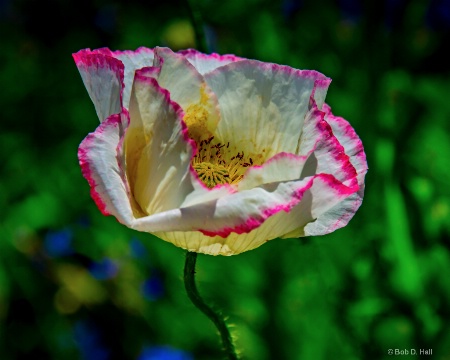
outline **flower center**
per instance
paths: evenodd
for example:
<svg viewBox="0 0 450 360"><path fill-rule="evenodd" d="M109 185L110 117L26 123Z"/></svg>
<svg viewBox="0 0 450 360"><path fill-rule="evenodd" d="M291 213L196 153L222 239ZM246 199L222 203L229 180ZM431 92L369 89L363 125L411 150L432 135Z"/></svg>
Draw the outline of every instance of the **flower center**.
<svg viewBox="0 0 450 360"><path fill-rule="evenodd" d="M209 138L198 142L198 151L192 161L192 166L197 173L200 179L208 188L212 188L217 185L222 184L234 184L240 182L247 167L256 165L251 157L245 156L243 152L234 154L230 148L229 144L215 143L213 145L214 135Z"/></svg>
<svg viewBox="0 0 450 360"><path fill-rule="evenodd" d="M193 167L196 171L200 179L207 187L212 188L217 185L220 184L230 183L230 177L228 171L224 166L216 164L206 162L202 162L193 165Z"/></svg>

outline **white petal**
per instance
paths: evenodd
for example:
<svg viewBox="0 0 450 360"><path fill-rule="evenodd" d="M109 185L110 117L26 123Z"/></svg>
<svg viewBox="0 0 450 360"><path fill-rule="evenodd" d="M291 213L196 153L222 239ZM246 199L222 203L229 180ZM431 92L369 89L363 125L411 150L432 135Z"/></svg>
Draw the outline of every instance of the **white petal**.
<svg viewBox="0 0 450 360"><path fill-rule="evenodd" d="M139 47L136 51L116 51L112 52L112 56L118 59L123 63L125 68L124 75L123 106L128 109L130 100L132 86L134 78L135 71L142 68L152 66L154 57L153 49L143 47Z"/></svg>
<svg viewBox="0 0 450 360"><path fill-rule="evenodd" d="M200 230L206 233L219 235L224 237L233 232L241 233L248 232L261 224L270 216L279 211L292 207L301 197L301 190L305 185L300 182L288 182L268 185L227 195L214 200L170 211L139 219L134 224L134 228L143 231L153 232L160 231L179 231Z"/></svg>
<svg viewBox="0 0 450 360"><path fill-rule="evenodd" d="M331 206L319 216L318 216L316 220L306 225L303 230L304 234L300 236L311 236L324 235L332 232L347 225L350 220L352 219L362 202L362 197L357 193L355 193L343 199L335 205L331 207Z"/></svg>
<svg viewBox="0 0 450 360"><path fill-rule="evenodd" d="M201 75L203 75L221 66L223 66L232 62L243 60L243 58L238 57L234 55L220 55L215 53L209 54L205 54L198 51L194 49L188 49L177 52L183 55L196 69Z"/></svg>
<svg viewBox="0 0 450 360"><path fill-rule="evenodd" d="M127 172L131 190L136 200L145 214L153 214L179 207L189 193L193 191L190 175L190 161L196 145L187 136L187 130L182 120L183 113L180 107L170 99L169 93L160 87L155 79L142 76L137 72L135 79L130 104L130 124L125 137L125 151L127 167Z"/></svg>
<svg viewBox="0 0 450 360"><path fill-rule="evenodd" d="M349 157L352 164L356 170L358 181L362 191L364 190L364 179L368 169L366 157L362 142L350 124L346 120L341 117L334 116L331 111L331 108L325 103L322 110L326 113L324 118L331 127L334 134L344 148L346 153Z"/></svg>
<svg viewBox="0 0 450 360"><path fill-rule="evenodd" d="M300 155L284 153L277 154L261 166L255 166L248 169L238 187L239 191L275 181L289 181L319 174L319 178L303 197L301 202L280 220L286 223L284 237L292 237L305 236L305 234L323 235L345 225L352 218L362 201L362 197L358 195L362 190L357 180L357 173L351 162L351 158L346 154L345 149L334 135L331 128L324 119L324 113L313 106L306 118L301 140ZM327 178L334 180L332 182L324 183ZM336 193L336 188L341 188L341 191ZM360 147L351 147L350 149L360 149ZM362 158L360 152L355 152Z"/></svg>
<svg viewBox="0 0 450 360"><path fill-rule="evenodd" d="M333 117L328 106L324 104L323 108L326 113L319 111L314 105L307 117L301 139L299 153L301 155L313 154L316 159L315 164L311 162L308 170L305 166L303 172L307 175L314 173L330 174L336 179L354 192L334 203L327 202L325 208L322 202L317 201L317 196L322 195L322 189L317 190L315 185L311 190L312 199L311 206L311 214L310 219L316 219L305 226L300 226L295 230L282 237L293 237L315 235L324 235L344 226L349 222L361 205L364 191L364 177L367 170L367 164L361 142L354 131L345 119ZM302 209L304 205L303 201L298 207ZM298 211L294 209L292 213Z"/></svg>
<svg viewBox="0 0 450 360"><path fill-rule="evenodd" d="M203 136L213 133L219 120L219 113L217 109L217 99L206 83L203 77L187 59L183 55L174 53L169 48L154 48L155 53L154 66L157 70L150 68L150 74L144 75L155 77L162 88L167 89L170 93L171 99L180 105L185 113L184 119L189 130L189 136L197 140Z"/></svg>
<svg viewBox="0 0 450 360"><path fill-rule="evenodd" d="M243 179L238 183L237 187L239 191L250 189L265 184L283 181L299 180L306 177L303 173L303 169L307 164L308 156L299 156L288 153L279 153L268 160L261 166L254 166L249 168L244 175ZM307 176L314 175L314 172L310 175L309 170Z"/></svg>
<svg viewBox="0 0 450 360"><path fill-rule="evenodd" d="M305 170L305 175L310 175L322 173L331 175L348 186L358 186L357 173L343 147L335 136L329 124L324 119L325 113L321 111L314 105L308 113L306 117L302 133L300 139L300 146L297 154L301 156L308 156L313 153L317 161L309 163L310 168Z"/></svg>
<svg viewBox="0 0 450 360"><path fill-rule="evenodd" d="M261 215L267 219L246 233L241 231L245 226L235 228L233 232L229 232L230 229L222 229L214 232L204 231L173 231L156 232L155 235L178 246L188 250L213 255L235 255L258 247L268 241L292 232L297 229L303 229L309 223L313 222L321 213L333 208L336 204L341 203L352 194L353 190L346 187L331 177L323 175L319 175L297 182L291 182L292 189L296 188L296 196L269 209L262 210ZM255 218L250 220L247 225L250 225L253 221L258 222Z"/></svg>
<svg viewBox="0 0 450 360"><path fill-rule="evenodd" d="M94 133L89 134L80 145L78 152L78 156L83 175L88 181L91 187L91 195L102 213L106 215L113 215L122 223L128 226L133 222L133 212L131 207L125 178L118 159L117 149L119 146L123 129L127 121L123 116L117 115L113 115L98 126Z"/></svg>
<svg viewBox="0 0 450 360"><path fill-rule="evenodd" d="M110 56L96 52L92 52L88 49L73 54L73 57L80 73L84 84L95 107L100 122L104 121L111 115L116 114L121 112L121 97L123 85L124 71L124 66L122 62Z"/></svg>
<svg viewBox="0 0 450 360"><path fill-rule="evenodd" d="M132 84L134 78L135 70L145 67L152 66L154 57L152 49L142 47L134 51L112 51L107 48L103 48L92 50L86 49L73 54L74 59L82 77L83 81L94 104L101 122L111 115L121 112L121 105L128 110Z"/></svg>
<svg viewBox="0 0 450 360"><path fill-rule="evenodd" d="M289 67L249 60L243 60L223 66L205 75L205 79L218 98L221 115L221 120L217 128L216 133L222 141L232 141L237 149L242 149L251 154L264 154L267 159L280 152L296 153L304 120L308 110L310 98L313 93L318 96L318 100L322 99L330 80L318 72L296 70Z"/></svg>
<svg viewBox="0 0 450 360"><path fill-rule="evenodd" d="M249 249L258 246L263 242L283 235L299 227L305 225L320 215L320 211L325 211L353 193L357 188L351 189L343 185L331 176L321 174L296 181L268 184L249 190L242 191L219 198L215 200L179 209L175 209L135 220L132 227L137 230L158 233L199 231L210 237L214 237L217 243L224 244L230 239L234 239L236 234L245 234L264 225L266 221L274 215L281 214L275 227L272 221L270 228L265 230L267 234L262 238L252 239L250 243L238 245L245 249ZM305 202L307 210L303 211L304 217L298 217L298 211L294 217L289 217L287 213L303 202L302 198L307 191L314 188L319 188L318 192L312 194L316 197L313 202ZM175 236L172 241L177 245L193 251L197 251L206 244L210 244L212 240L205 238L197 238L198 242L184 244L180 243L184 237L180 236L180 240ZM235 245L227 244L231 248ZM309 208L312 203L314 208Z"/></svg>
<svg viewBox="0 0 450 360"><path fill-rule="evenodd" d="M326 114L324 118L331 127L334 135L342 146L346 155L347 155L356 172L356 180L345 183L355 185L355 181L358 185L358 191L324 212L316 221L309 224L304 228L304 235L320 235L329 233L348 224L362 203L364 194L364 178L368 168L365 154L362 143L354 130L346 120L333 115L329 106L324 103L323 109Z"/></svg>
<svg viewBox="0 0 450 360"><path fill-rule="evenodd" d="M325 114L314 106L306 116L300 142L299 155L282 152L277 154L268 160L261 166L255 166L251 167L247 170L238 186L239 190L249 189L264 184L275 182L297 180L320 173L331 175L341 182L348 186L353 186L357 185L356 172L349 157L345 152L344 148L333 134L331 127L324 119Z"/></svg>

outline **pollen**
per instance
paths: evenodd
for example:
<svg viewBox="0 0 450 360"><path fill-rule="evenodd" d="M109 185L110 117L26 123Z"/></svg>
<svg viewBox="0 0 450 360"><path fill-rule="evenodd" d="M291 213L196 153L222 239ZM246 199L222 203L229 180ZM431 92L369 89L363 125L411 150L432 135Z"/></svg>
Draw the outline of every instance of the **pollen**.
<svg viewBox="0 0 450 360"><path fill-rule="evenodd" d="M208 134L212 135L210 131L215 125L218 120L215 115L213 109L213 104L209 100L208 95L205 89L206 84L204 84L200 87L199 94L199 101L188 106L186 110L183 119L186 124L188 131L189 137L194 139L198 139L203 138L204 134Z"/></svg>
<svg viewBox="0 0 450 360"><path fill-rule="evenodd" d="M207 139L201 140L198 144L198 151L192 161L192 166L197 173L200 179L207 187L212 188L220 184L236 184L242 179L247 167L255 165L259 163L257 160L245 155L244 152L233 152L229 142L225 143L215 142L213 135Z"/></svg>

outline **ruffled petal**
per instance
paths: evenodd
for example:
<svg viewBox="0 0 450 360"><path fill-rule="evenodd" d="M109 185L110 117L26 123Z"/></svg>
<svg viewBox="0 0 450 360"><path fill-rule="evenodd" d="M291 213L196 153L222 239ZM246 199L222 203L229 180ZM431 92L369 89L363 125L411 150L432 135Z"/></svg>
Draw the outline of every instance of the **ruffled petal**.
<svg viewBox="0 0 450 360"><path fill-rule="evenodd" d="M244 59L231 54L225 55L220 55L215 53L209 54L205 54L198 51L194 49L188 49L177 52L183 55L196 69L201 75L203 75L214 70L219 67L234 62L239 61Z"/></svg>
<svg viewBox="0 0 450 360"><path fill-rule="evenodd" d="M346 154L345 149L334 135L331 127L324 119L325 113L319 110L314 104L306 116L302 134L300 138L300 146L298 151L298 155L303 156L308 156L313 153L317 161L310 161L309 165L309 169L305 170L306 174L309 175L320 173L330 174L347 186L357 186L358 184L356 171L352 164L350 157Z"/></svg>
<svg viewBox="0 0 450 360"><path fill-rule="evenodd" d="M289 200L285 197L285 202L263 208L259 215L248 219L246 223L232 229L226 227L215 231L174 231L156 232L155 235L178 246L188 250L213 255L234 255L257 248L268 241L293 231L299 227L303 228L322 212L350 196L353 190L343 185L331 176L323 175L318 175L298 182L292 182L288 186L285 182L283 186L293 191Z"/></svg>
<svg viewBox="0 0 450 360"><path fill-rule="evenodd" d="M284 152L276 154L262 165L250 167L246 172L237 187L239 191L252 188L260 185L275 182L297 180L320 173L331 175L348 187L357 185L356 172L349 157L345 152L344 148L333 134L331 127L324 119L325 113L321 111L314 105L306 116L302 134L300 138L299 155Z"/></svg>
<svg viewBox="0 0 450 360"><path fill-rule="evenodd" d="M104 121L110 116L121 112L122 96L124 73L124 66L122 62L113 57L97 51L91 51L88 49L72 54L84 84L93 103L100 122Z"/></svg>
<svg viewBox="0 0 450 360"><path fill-rule="evenodd" d="M337 204L331 207L331 206L313 221L309 223L303 228L298 236L315 236L324 235L332 232L347 225L350 220L351 220L362 203L362 197L356 192L338 202ZM285 238L289 236L284 236Z"/></svg>
<svg viewBox="0 0 450 360"><path fill-rule="evenodd" d="M290 230L283 234L283 237L295 237L309 235L323 235L345 225L352 218L362 201L361 190L361 185L358 180L358 174L353 165L351 156L347 154L345 149L334 135L331 127L324 119L326 114L320 110L313 104L306 117L300 144L299 155L284 153L277 154L261 166L255 166L248 169L238 187L239 191L275 181L289 181L316 175L330 177L333 181L333 186L325 186L316 183L306 192L301 202L280 220L290 224ZM352 151L350 155L354 153L358 153L361 169L366 169L365 160L360 152ZM344 196L336 194L334 186L342 187ZM360 145L349 147L349 150L360 149ZM343 118L338 124L345 124ZM331 195L331 200L326 197ZM353 131L352 135L356 136Z"/></svg>
<svg viewBox="0 0 450 360"><path fill-rule="evenodd" d="M302 170L305 175L312 173L323 173L332 175L336 179L354 191L333 205L328 204L326 208L320 207L314 194L318 193L313 186L311 190L311 209L316 209L316 215L311 217L312 221L305 226L301 226L282 237L284 238L315 235L324 235L344 226L350 221L362 203L364 188L364 177L367 170L367 165L364 152L360 141L353 129L349 129L349 125L344 119L333 117L328 106L322 106L325 112L319 111L314 104L306 119L300 143L299 155L306 156L311 153L316 161L309 161ZM297 211L294 209L290 217ZM304 204L299 205L300 209Z"/></svg>
<svg viewBox="0 0 450 360"><path fill-rule="evenodd" d="M310 175L308 168L304 171L305 166L307 167L309 163L308 160L308 156L299 156L288 153L279 153L268 160L261 166L254 166L249 168L244 175L243 179L238 183L237 187L239 191L247 190L264 184L268 184L276 182L296 180L300 180Z"/></svg>
<svg viewBox="0 0 450 360"><path fill-rule="evenodd" d="M139 47L136 51L115 51L111 52L112 56L118 59L123 63L125 68L124 75L123 106L128 109L130 100L131 93L135 72L136 70L153 65L154 55L153 49L143 47Z"/></svg>
<svg viewBox="0 0 450 360"><path fill-rule="evenodd" d="M97 205L104 215L112 215L116 217L118 221L128 226L133 222L133 213L128 195L126 181L124 178L117 151L120 144L120 140L128 120L119 114L114 114L101 123L96 130L85 138L80 145L78 151L78 156L83 175L87 180L91 188L91 195Z"/></svg>
<svg viewBox="0 0 450 360"><path fill-rule="evenodd" d="M367 161L362 142L350 124L346 120L341 117L334 116L329 105L325 104L322 109L325 113L325 120L331 127L334 135L343 147L357 173L358 184L360 185L360 193L363 194L364 188L364 179L368 169Z"/></svg>
<svg viewBox="0 0 450 360"><path fill-rule="evenodd" d="M245 149L246 154L264 154L266 160L279 152L297 153L299 142L305 116L308 111L311 94L317 97L316 101L320 106L326 92L330 80L318 72L296 70L289 67L252 60L242 60L221 67L205 75L206 81L218 98L221 115L221 120L217 128L216 133L223 142L232 141L237 149Z"/></svg>
<svg viewBox="0 0 450 360"><path fill-rule="evenodd" d="M357 189L351 189L342 184L330 175L321 174L296 181L266 184L252 189L234 193L215 200L188 207L173 210L136 220L133 225L133 229L157 233L164 233L175 232L180 236L180 232L199 231L214 240L196 236L197 242L183 244L185 237L175 236L171 238L175 245L180 246L192 251L198 251L214 243L226 244L230 248L236 248L229 241L239 240L234 235L241 234L246 234L264 225L273 216L280 213L284 214L279 220L279 224L275 226L271 225L272 230L266 229L268 235L261 238L252 238L251 243L244 244L239 243L242 251L256 247L266 241L283 235L315 219L321 212L326 210L350 195ZM285 216L301 202L307 190L314 191L315 200L313 210L309 206L303 218Z"/></svg>
<svg viewBox="0 0 450 360"><path fill-rule="evenodd" d="M206 201L198 204L173 210L147 217L138 219L134 224L135 229L152 232L161 231L182 231L197 230L209 235L217 235L225 237L232 233L243 233L248 232L262 224L268 217L279 211L288 209L295 205L301 198L304 184L300 181L264 185L253 189L229 194L210 201Z"/></svg>
<svg viewBox="0 0 450 360"><path fill-rule="evenodd" d="M119 113L123 105L128 110L131 91L135 70L152 65L154 57L153 50L144 47L140 47L135 51L112 51L107 48L103 48L92 50L88 49L82 50L73 55L77 66L83 79L83 81L94 104L101 122L112 114ZM110 99L115 106L111 109L107 106ZM120 69L120 74L116 74L116 68ZM122 103L119 100L121 95Z"/></svg>
<svg viewBox="0 0 450 360"><path fill-rule="evenodd" d="M155 57L154 62L154 67L149 69L143 69L143 75L154 77L162 88L167 89L170 93L171 99L180 105L185 114L183 118L188 128L189 136L194 139L198 140L204 137L209 137L214 131L219 121L219 114L217 100L214 94L206 83L203 77L187 59L183 55L172 52L169 48L154 48Z"/></svg>
<svg viewBox="0 0 450 360"><path fill-rule="evenodd" d="M130 104L130 124L127 130L124 142L128 181L131 191L144 214L153 214L180 207L187 195L193 191L190 174L190 161L195 149L195 144L188 138L186 127L182 120L183 113L179 105L171 100L168 91L161 88L155 79L140 75L139 70L136 74Z"/></svg>
<svg viewBox="0 0 450 360"><path fill-rule="evenodd" d="M358 185L358 191L343 200L336 205L325 212L314 222L308 224L304 229L304 236L310 236L327 234L347 225L361 205L363 200L364 190L364 179L368 169L365 152L361 141L355 131L345 119L334 116L331 112L331 108L325 103L322 109L326 114L324 118L331 127L333 133L343 148L345 153L348 157L356 172L356 177L353 181L353 185L356 181Z"/></svg>

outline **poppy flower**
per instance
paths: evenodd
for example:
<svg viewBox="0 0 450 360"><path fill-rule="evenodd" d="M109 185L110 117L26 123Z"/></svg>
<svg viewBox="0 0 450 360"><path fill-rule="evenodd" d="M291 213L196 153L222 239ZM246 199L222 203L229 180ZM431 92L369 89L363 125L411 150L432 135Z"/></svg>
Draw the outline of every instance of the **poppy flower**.
<svg viewBox="0 0 450 360"><path fill-rule="evenodd" d="M361 141L347 121L334 115L324 101L331 80L319 72L241 58L233 55L204 54L192 49L176 53L167 48L140 48L135 51L112 51L105 49L81 50L73 55L100 121L100 125L84 139L79 148L78 155L83 174L90 186L93 199L104 215L114 215L119 222L135 230L151 233L184 249L214 255L234 255L253 249L272 239L327 234L347 224L362 203L367 165Z"/></svg>

